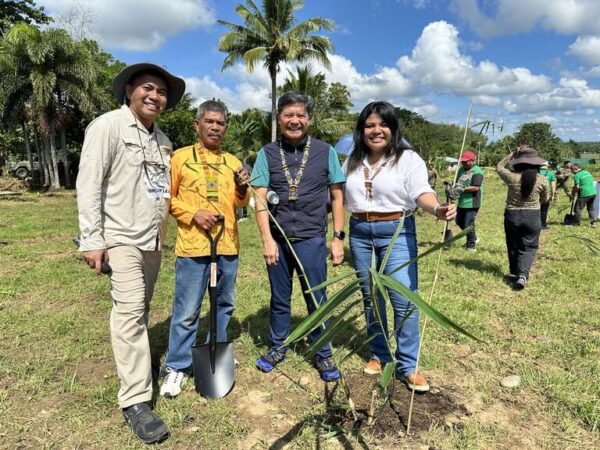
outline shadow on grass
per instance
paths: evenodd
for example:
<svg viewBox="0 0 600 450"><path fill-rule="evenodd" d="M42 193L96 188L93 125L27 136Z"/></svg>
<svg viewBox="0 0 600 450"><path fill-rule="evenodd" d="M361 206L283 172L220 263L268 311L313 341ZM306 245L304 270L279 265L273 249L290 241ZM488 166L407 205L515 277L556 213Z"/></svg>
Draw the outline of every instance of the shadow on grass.
<svg viewBox="0 0 600 450"><path fill-rule="evenodd" d="M497 264L475 259L459 259L453 258L448 260L449 263L456 266L461 266L471 270L477 271L483 273L487 273L501 277L503 276L503 272L501 266Z"/></svg>
<svg viewBox="0 0 600 450"><path fill-rule="evenodd" d="M254 345L258 348L262 348L265 344L270 345L269 334L270 308L266 307L262 307L253 314L247 317L241 325L237 320L231 320L230 327L232 339L236 339L243 333L247 333L251 338ZM357 335L361 336L364 332L353 323L346 322L335 336L333 341L333 345L337 351L341 348L351 351L359 350L357 354L367 362L370 356L368 346L361 346L362 342L366 339L366 333L363 339L354 339ZM289 331L293 330L303 321L307 314L306 308L297 308L296 311L292 311L292 316ZM309 344L308 339L303 340L290 346L297 354L305 354Z"/></svg>

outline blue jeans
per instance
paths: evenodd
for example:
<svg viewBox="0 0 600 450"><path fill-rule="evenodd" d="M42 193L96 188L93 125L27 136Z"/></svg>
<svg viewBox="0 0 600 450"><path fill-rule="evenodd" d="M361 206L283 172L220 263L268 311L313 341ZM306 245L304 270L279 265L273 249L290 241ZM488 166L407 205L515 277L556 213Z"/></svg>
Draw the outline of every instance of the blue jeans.
<svg viewBox="0 0 600 450"><path fill-rule="evenodd" d="M370 294L368 269L371 265L372 255L374 253L378 270L400 220L371 222L360 220L353 217L350 220L350 247L357 275L361 280L360 285L363 296L365 316L368 325L367 330L369 338L378 335L370 341L372 356L383 362L392 362L392 357L385 340L389 337L385 301L381 293L378 293L377 302L383 329L377 321ZM396 344L395 357L397 362L396 371L397 376L405 376L415 372L419 343L419 317L418 310L408 299L393 291L388 289L394 315L394 325ZM414 216L405 218L403 228L396 241L384 271L387 275L402 264L417 256L416 226ZM417 264L414 263L395 272L391 276L415 292L418 290L418 281Z"/></svg>
<svg viewBox="0 0 600 450"><path fill-rule="evenodd" d="M270 342L272 347L277 347L284 352L288 349L282 344L289 334L291 315L292 276L295 270L298 274L302 291L309 289L306 281L302 275L292 254L283 238L275 238L279 253L279 260L277 264L267 267L271 290L270 311ZM291 243L304 269L309 284L312 288L325 281L327 277L327 251L325 237L320 236ZM332 356L329 342L317 352L317 357L324 358ZM313 293L318 305L326 301L326 293L324 288ZM314 302L309 294L303 294L309 315L315 310ZM320 326L310 334L311 343L315 341L321 333Z"/></svg>
<svg viewBox="0 0 600 450"><path fill-rule="evenodd" d="M210 257L177 257L176 262L176 272L175 291L170 328L168 352L166 360L166 366L177 371L187 371L192 365L191 350L196 341L201 306L210 276ZM227 327L233 312L235 300L235 286L238 264L238 255L217 257L217 342L227 342ZM207 332L207 342L209 337Z"/></svg>

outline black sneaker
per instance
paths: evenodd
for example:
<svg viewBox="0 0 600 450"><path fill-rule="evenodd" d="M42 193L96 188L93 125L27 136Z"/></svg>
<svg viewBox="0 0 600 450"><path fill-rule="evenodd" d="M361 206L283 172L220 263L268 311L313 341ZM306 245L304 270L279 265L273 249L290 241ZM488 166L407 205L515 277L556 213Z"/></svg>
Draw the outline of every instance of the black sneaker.
<svg viewBox="0 0 600 450"><path fill-rule="evenodd" d="M523 276L521 276L516 280L514 285L515 289L520 290L524 289L527 283L527 278Z"/></svg>
<svg viewBox="0 0 600 450"><path fill-rule="evenodd" d="M123 409L123 415L126 422L132 429L134 433L143 443L148 444L157 443L166 439L169 434L168 430L164 422L153 413L149 405L145 403L139 403Z"/></svg>
<svg viewBox="0 0 600 450"><path fill-rule="evenodd" d="M317 356L315 359L315 365L319 373L322 380L326 382L331 382L336 381L340 378L340 374L338 369L334 361L331 357L321 358Z"/></svg>
<svg viewBox="0 0 600 450"><path fill-rule="evenodd" d="M269 373L281 362L285 359L286 355L275 347L271 347L267 352L267 353L259 357L256 362L256 367L261 371L265 373Z"/></svg>

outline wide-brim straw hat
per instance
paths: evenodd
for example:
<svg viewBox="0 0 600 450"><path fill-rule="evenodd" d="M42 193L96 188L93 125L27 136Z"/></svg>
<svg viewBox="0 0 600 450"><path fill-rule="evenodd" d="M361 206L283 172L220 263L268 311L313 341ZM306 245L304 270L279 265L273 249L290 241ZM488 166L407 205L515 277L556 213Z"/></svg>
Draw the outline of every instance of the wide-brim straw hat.
<svg viewBox="0 0 600 450"><path fill-rule="evenodd" d="M162 67L152 63L137 63L126 67L113 79L112 86L112 92L116 99L122 104L125 99L125 87L130 80L138 73L148 71L152 71L160 74L167 84L167 100L166 109L174 108L184 95L185 91L185 81L181 78L174 76Z"/></svg>
<svg viewBox="0 0 600 450"><path fill-rule="evenodd" d="M512 167L519 164L526 164L534 166L542 166L547 161L543 158L539 157L538 153L534 148L524 146L518 149L514 158L508 162L509 166Z"/></svg>

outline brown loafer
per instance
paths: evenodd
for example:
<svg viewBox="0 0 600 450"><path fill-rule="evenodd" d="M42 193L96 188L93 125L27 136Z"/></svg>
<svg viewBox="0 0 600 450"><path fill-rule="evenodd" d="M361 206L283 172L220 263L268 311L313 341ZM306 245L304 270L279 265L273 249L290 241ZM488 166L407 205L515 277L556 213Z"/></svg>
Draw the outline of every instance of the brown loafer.
<svg viewBox="0 0 600 450"><path fill-rule="evenodd" d="M430 390L430 386L422 373L413 374L408 375L404 377L404 381L410 390L414 390L413 389L417 392L427 392Z"/></svg>
<svg viewBox="0 0 600 450"><path fill-rule="evenodd" d="M371 358L363 370L365 374L372 375L380 374L382 370L382 366L381 362L377 359L373 358Z"/></svg>

